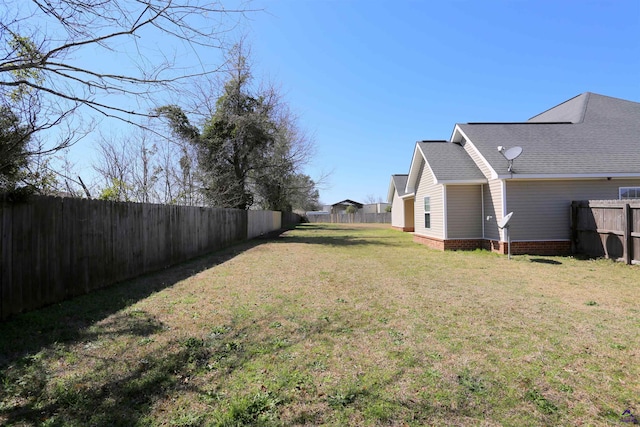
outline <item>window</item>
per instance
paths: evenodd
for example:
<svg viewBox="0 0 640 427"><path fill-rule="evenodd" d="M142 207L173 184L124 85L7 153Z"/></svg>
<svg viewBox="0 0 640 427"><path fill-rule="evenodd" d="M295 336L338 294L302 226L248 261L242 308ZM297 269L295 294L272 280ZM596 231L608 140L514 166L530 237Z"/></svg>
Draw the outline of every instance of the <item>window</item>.
<svg viewBox="0 0 640 427"><path fill-rule="evenodd" d="M424 206L425 224L425 228L431 228L430 223L430 216L431 212L430 205L430 197L424 197Z"/></svg>
<svg viewBox="0 0 640 427"><path fill-rule="evenodd" d="M640 187L620 187L619 190L619 199L623 200L628 199L640 199Z"/></svg>

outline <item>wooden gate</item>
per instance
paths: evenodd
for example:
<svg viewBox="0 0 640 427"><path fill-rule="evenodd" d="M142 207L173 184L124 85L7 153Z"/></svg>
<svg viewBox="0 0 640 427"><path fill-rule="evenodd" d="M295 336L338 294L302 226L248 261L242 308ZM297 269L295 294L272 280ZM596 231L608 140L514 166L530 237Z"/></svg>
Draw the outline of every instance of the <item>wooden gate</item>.
<svg viewBox="0 0 640 427"><path fill-rule="evenodd" d="M595 257L604 257L632 264L640 263L640 201L622 200L613 200L611 201L573 201L571 207L571 219L573 251Z"/></svg>

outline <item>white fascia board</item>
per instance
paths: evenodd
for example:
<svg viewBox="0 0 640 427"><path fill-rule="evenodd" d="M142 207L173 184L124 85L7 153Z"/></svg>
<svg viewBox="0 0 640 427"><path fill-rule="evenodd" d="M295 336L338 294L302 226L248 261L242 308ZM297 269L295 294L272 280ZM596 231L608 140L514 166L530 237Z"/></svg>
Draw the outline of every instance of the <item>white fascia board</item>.
<svg viewBox="0 0 640 427"><path fill-rule="evenodd" d="M506 187L506 183L505 179L500 181L501 186L502 208L502 212L501 217L499 221L507 215L507 202ZM500 229L499 234L500 232L500 238L502 242L506 242L505 235L505 229L503 228L504 229Z"/></svg>
<svg viewBox="0 0 640 427"><path fill-rule="evenodd" d="M416 147L414 153L409 173L405 190L406 193L415 193L415 188L417 183L417 179L420 171L420 163L422 159L425 165L429 170L434 181L436 183L435 175L430 167L426 158L418 143L416 143Z"/></svg>
<svg viewBox="0 0 640 427"><path fill-rule="evenodd" d="M419 172L419 168L420 160L424 160L423 155L419 147L418 143L416 143L413 155L409 172L407 182L405 189L404 188L405 193L415 193L415 187L417 179Z"/></svg>
<svg viewBox="0 0 640 427"><path fill-rule="evenodd" d="M398 197L402 198L400 199L406 200L404 199L414 198L415 196L415 192L411 192L413 193L408 193Z"/></svg>
<svg viewBox="0 0 640 427"><path fill-rule="evenodd" d="M480 186L481 197L481 201L482 221L482 237L484 240L485 236L485 214L484 195L484 186Z"/></svg>
<svg viewBox="0 0 640 427"><path fill-rule="evenodd" d="M393 175L391 176L391 180L388 191L388 199L387 197L388 203L393 203L393 199L396 191Z"/></svg>
<svg viewBox="0 0 640 427"><path fill-rule="evenodd" d="M444 229L443 237L445 241L448 237L448 223L447 219L448 215L447 198L447 189L446 185L442 185L442 192L443 214L443 231Z"/></svg>
<svg viewBox="0 0 640 427"><path fill-rule="evenodd" d="M464 133L456 123L452 140L459 135L463 137L466 141L465 145L468 144L470 145L472 151L476 153L477 155L488 169L490 170L491 174L491 179L498 179L498 173L492 168L490 164L482 154L473 143L469 137ZM460 142L460 137L457 142ZM482 170L482 168L479 169Z"/></svg>
<svg viewBox="0 0 640 427"><path fill-rule="evenodd" d="M460 143L463 136L466 138L466 135L464 135L458 125L459 124L455 124L454 127L450 140L451 142Z"/></svg>
<svg viewBox="0 0 640 427"><path fill-rule="evenodd" d="M510 173L496 176L496 179L507 180L560 180L583 179L603 179L610 178L615 179L636 178L640 178L640 173L613 173L605 174L607 173L585 174L526 174Z"/></svg>

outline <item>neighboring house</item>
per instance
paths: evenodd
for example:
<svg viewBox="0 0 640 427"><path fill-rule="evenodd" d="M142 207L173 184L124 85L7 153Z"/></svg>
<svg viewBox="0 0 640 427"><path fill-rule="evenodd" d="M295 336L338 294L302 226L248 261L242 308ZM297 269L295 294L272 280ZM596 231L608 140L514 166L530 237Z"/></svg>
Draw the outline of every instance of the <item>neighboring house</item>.
<svg viewBox="0 0 640 427"><path fill-rule="evenodd" d="M375 203L365 204L362 209L362 213L369 214L369 213L374 214L385 213L387 208L391 204L383 202L378 202L380 203Z"/></svg>
<svg viewBox="0 0 640 427"><path fill-rule="evenodd" d="M330 206L330 213L333 214L340 214L345 213L346 210L348 206L353 206L358 210L362 209L363 208L363 204L348 199L335 203Z"/></svg>
<svg viewBox="0 0 640 427"><path fill-rule="evenodd" d="M391 223L392 227L408 232L414 231L414 205L415 201L414 193L406 193L406 186L408 175L397 174L391 176L387 199L392 208L391 211Z"/></svg>
<svg viewBox="0 0 640 427"><path fill-rule="evenodd" d="M589 93L583 93L521 123L478 123L456 124L450 141L423 141L416 144L404 194L415 195L414 213L415 223L414 240L439 249L462 249L485 248L505 253L507 249L505 232L497 224L508 212L513 212L509 230L513 253L546 254L568 254L571 248L570 205L572 200L640 198L640 103ZM504 150L517 146L522 147L522 154L510 163L503 154ZM398 211L394 202L393 213Z"/></svg>

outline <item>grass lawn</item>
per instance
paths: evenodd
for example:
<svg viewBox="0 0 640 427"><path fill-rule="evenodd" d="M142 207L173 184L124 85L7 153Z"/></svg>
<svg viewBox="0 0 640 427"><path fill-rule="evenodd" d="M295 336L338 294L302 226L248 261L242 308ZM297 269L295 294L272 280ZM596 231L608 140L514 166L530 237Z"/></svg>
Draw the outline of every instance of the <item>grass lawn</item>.
<svg viewBox="0 0 640 427"><path fill-rule="evenodd" d="M512 259L486 252L439 252L412 242L412 236L383 226L307 224L271 240L253 241L161 272L0 323L0 425L93 426L135 425L216 426L362 425L367 426L526 426L547 425L624 426L640 421L640 268L606 261L555 257L516 256Z"/></svg>

